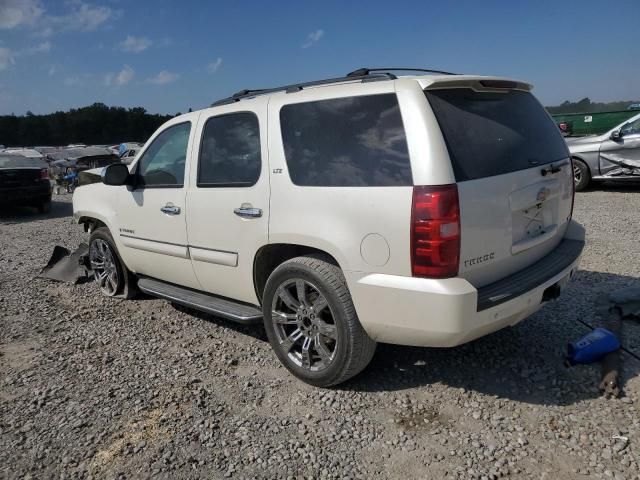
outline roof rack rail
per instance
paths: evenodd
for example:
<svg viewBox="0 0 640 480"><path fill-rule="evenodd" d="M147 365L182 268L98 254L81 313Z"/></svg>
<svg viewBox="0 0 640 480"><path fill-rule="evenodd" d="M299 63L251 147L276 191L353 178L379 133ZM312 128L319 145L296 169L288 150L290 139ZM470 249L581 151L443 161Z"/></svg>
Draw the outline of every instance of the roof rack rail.
<svg viewBox="0 0 640 480"><path fill-rule="evenodd" d="M374 72L373 70L359 69L368 71L359 75L352 72L346 76L293 84L277 87L265 89L245 89L238 92L229 97L217 101L211 104L212 107L234 103L243 99L276 92L283 91L290 93L296 92L308 87L360 80L364 82L389 79L390 80L398 78L390 72Z"/></svg>
<svg viewBox="0 0 640 480"><path fill-rule="evenodd" d="M373 72L379 72L402 71L412 71L430 73L449 75L459 75L451 72L430 69L412 68L360 68L349 73L347 76L352 76L357 77L365 75L368 75Z"/></svg>

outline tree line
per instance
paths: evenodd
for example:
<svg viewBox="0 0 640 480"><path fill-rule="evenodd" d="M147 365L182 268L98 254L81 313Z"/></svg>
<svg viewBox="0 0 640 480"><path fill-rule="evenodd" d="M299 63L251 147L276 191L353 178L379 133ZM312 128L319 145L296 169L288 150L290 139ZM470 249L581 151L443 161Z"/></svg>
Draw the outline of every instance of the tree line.
<svg viewBox="0 0 640 480"><path fill-rule="evenodd" d="M90 106L38 116L28 111L25 116L8 115L0 116L0 144L7 146L62 146L74 143L95 144L114 144L131 141L144 143L159 126L172 117L172 115L151 114L141 107L126 109L122 107L109 107L101 103L95 103ZM627 109L631 103L640 103L640 101L622 101L605 103L593 102L587 97L577 102L566 101L559 105L546 107L551 114L615 111Z"/></svg>
<svg viewBox="0 0 640 480"><path fill-rule="evenodd" d="M109 107L101 103L95 103L90 106L70 110L66 112L59 111L44 115L38 115L28 112L24 116L8 115L0 116L0 144L7 146L62 146L74 143L95 144L115 144L123 142L145 142L158 127L172 117L171 115L150 114L142 107L126 109L122 107Z"/></svg>
<svg viewBox="0 0 640 480"><path fill-rule="evenodd" d="M627 110L628 105L640 103L640 100L618 101L605 103L599 102L593 102L587 97L586 97L576 102L565 101L559 105L544 107L552 114L586 113L595 113Z"/></svg>

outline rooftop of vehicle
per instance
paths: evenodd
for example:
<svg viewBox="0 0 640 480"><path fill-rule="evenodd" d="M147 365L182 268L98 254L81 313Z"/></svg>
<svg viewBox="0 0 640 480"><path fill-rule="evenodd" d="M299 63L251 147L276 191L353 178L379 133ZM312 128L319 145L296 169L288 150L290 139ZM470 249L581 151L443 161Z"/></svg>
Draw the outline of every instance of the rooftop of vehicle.
<svg viewBox="0 0 640 480"><path fill-rule="evenodd" d="M534 87L526 82L504 77L457 74L435 70L404 68L381 68L371 69L363 68L355 70L344 76L280 86L258 89L247 89L237 92L231 96L214 102L211 107L234 104L241 101L274 94L289 94L304 90L341 86L347 84L361 84L364 90L369 83L383 81L392 81L400 79L416 80L423 89L434 88L471 88L475 90L496 91L502 91L516 89L529 91ZM417 74L395 75L394 71L421 72Z"/></svg>

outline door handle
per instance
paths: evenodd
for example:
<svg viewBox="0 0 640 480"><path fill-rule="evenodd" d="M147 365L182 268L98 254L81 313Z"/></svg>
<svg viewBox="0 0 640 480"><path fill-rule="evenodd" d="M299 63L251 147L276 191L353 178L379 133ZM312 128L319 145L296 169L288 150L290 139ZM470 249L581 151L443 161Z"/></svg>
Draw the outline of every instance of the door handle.
<svg viewBox="0 0 640 480"><path fill-rule="evenodd" d="M235 208L234 211L235 214L243 218L258 218L262 216L262 209L258 208L248 207L241 207L239 208Z"/></svg>
<svg viewBox="0 0 640 480"><path fill-rule="evenodd" d="M168 215L176 215L180 214L181 211L180 207L170 204L168 204L163 207L162 206L160 210L164 213Z"/></svg>

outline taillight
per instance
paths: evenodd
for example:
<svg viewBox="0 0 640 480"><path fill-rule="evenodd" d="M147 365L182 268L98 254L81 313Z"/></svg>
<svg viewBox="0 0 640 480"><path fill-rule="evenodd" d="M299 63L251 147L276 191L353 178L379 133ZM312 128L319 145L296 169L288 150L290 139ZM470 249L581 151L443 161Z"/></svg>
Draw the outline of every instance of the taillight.
<svg viewBox="0 0 640 480"><path fill-rule="evenodd" d="M456 184L433 186L414 186L413 195L411 225L411 253L412 275L418 277L442 278L453 277L458 273L460 253L460 216L458 192Z"/></svg>
<svg viewBox="0 0 640 480"><path fill-rule="evenodd" d="M49 174L47 169L41 169L40 174L40 179L42 180L49 179Z"/></svg>

